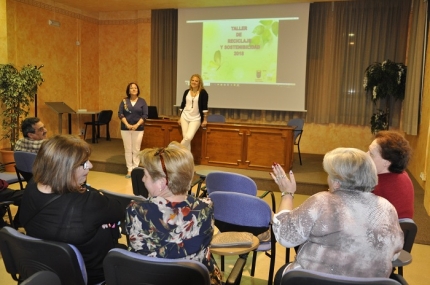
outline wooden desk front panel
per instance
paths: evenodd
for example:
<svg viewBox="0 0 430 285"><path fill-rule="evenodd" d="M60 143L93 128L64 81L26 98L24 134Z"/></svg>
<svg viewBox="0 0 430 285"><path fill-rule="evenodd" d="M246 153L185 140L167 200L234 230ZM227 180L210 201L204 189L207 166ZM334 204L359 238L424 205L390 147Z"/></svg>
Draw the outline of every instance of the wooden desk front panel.
<svg viewBox="0 0 430 285"><path fill-rule="evenodd" d="M293 161L293 128L285 126L275 126L209 123L206 129L200 128L192 140L191 148L194 158L196 164L219 166L270 171L273 162L277 162L287 170L291 169ZM145 124L145 131L142 142L142 149L150 147L165 147L172 141L176 141L180 142L182 139L181 129L176 120L147 120Z"/></svg>
<svg viewBox="0 0 430 285"><path fill-rule="evenodd" d="M202 164L223 166L243 168L243 162L246 157L244 153L244 136L242 130L239 128L225 128L225 126L219 127L208 125L203 135L204 139L202 159Z"/></svg>
<svg viewBox="0 0 430 285"><path fill-rule="evenodd" d="M147 148L158 147L166 147L170 142L174 141L181 142L182 140L182 131L176 120L147 120L145 124L144 135L142 140L141 149ZM194 158L195 164L200 164L201 154L201 139L202 131L203 130L199 129L194 138L191 145L192 151Z"/></svg>
<svg viewBox="0 0 430 285"><path fill-rule="evenodd" d="M292 166L293 160L293 128L287 127L282 127L255 125L219 124L208 124L206 131L203 132L202 143L202 155L201 164L207 165L231 167L270 171L273 162L278 162L285 170L289 170Z"/></svg>
<svg viewBox="0 0 430 285"><path fill-rule="evenodd" d="M258 169L266 169L270 171L273 162L279 163L285 170L289 170L291 168L293 160L293 138L293 133L291 130L279 129L252 129L248 131L247 136L246 152L247 156L245 162L249 168Z"/></svg>

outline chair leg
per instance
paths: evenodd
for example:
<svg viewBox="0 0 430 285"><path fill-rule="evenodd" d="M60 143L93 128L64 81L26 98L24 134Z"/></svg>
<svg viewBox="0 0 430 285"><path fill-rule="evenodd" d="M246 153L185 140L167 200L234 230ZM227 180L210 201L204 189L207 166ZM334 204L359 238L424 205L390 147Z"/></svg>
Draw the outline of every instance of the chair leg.
<svg viewBox="0 0 430 285"><path fill-rule="evenodd" d="M88 125L85 125L84 136L84 141L86 137L87 127Z"/></svg>
<svg viewBox="0 0 430 285"><path fill-rule="evenodd" d="M255 271L256 261L257 253L258 252L254 251L253 252L252 262L250 275L253 277L254 277Z"/></svg>
<svg viewBox="0 0 430 285"><path fill-rule="evenodd" d="M403 276L403 267L398 267L398 271L397 269L399 275Z"/></svg>
<svg viewBox="0 0 430 285"><path fill-rule="evenodd" d="M109 141L111 140L110 136L109 127L109 123L107 123L106 126L106 136L107 134L106 140Z"/></svg>
<svg viewBox="0 0 430 285"><path fill-rule="evenodd" d="M12 214L11 213L10 206L8 206L7 209L7 211L9 219L10 224L14 229L15 227Z"/></svg>
<svg viewBox="0 0 430 285"><path fill-rule="evenodd" d="M224 256L223 255L219 256L221 257L221 271L224 272Z"/></svg>
<svg viewBox="0 0 430 285"><path fill-rule="evenodd" d="M14 203L11 201L2 201L0 205L0 207L3 207L5 209L8 216L9 222L12 227L15 228L15 227L12 214L10 208L10 204ZM3 215L2 217L0 217L2 219L3 219Z"/></svg>
<svg viewBox="0 0 430 285"><path fill-rule="evenodd" d="M288 264L290 261L290 248L286 248L286 251L285 264Z"/></svg>
<svg viewBox="0 0 430 285"><path fill-rule="evenodd" d="M302 165L301 155L300 151L300 147L298 143L297 145L298 147L298 151L299 157L300 165Z"/></svg>
<svg viewBox="0 0 430 285"><path fill-rule="evenodd" d="M97 138L100 138L100 125L97 125Z"/></svg>

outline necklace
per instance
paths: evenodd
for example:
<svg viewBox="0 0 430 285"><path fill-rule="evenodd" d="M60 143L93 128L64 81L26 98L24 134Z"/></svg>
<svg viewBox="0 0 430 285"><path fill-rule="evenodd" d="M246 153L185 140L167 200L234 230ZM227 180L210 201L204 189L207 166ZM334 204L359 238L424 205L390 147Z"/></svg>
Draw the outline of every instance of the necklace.
<svg viewBox="0 0 430 285"><path fill-rule="evenodd" d="M195 97L198 95L198 91L196 91L190 90L191 95L192 99L192 107L190 108L193 108L193 105Z"/></svg>

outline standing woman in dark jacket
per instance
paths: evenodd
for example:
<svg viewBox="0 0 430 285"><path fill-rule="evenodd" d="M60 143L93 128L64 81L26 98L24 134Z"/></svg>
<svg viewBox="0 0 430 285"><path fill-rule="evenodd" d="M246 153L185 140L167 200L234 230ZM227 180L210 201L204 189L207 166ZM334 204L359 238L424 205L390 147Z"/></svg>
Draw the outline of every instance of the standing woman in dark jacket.
<svg viewBox="0 0 430 285"><path fill-rule="evenodd" d="M191 150L191 141L200 126L204 127L207 125L208 103L208 94L204 88L202 79L199 74L192 74L190 81L190 89L185 90L180 108L181 114L180 118L178 122L182 129L183 140L180 143L190 150Z"/></svg>
<svg viewBox="0 0 430 285"><path fill-rule="evenodd" d="M127 97L122 100L119 106L118 116L121 121L121 135L124 145L127 173L126 178L130 178L132 169L139 166L139 159L138 154L140 151L144 130L144 123L148 116L148 107L146 102L143 98L139 98L140 90L137 84L132 82L127 85L126 92Z"/></svg>

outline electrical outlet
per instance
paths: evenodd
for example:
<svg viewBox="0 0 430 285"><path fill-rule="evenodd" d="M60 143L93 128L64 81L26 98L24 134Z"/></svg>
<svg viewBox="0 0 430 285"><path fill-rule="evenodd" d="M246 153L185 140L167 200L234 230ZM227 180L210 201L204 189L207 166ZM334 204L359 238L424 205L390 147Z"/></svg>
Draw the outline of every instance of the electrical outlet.
<svg viewBox="0 0 430 285"><path fill-rule="evenodd" d="M84 129L80 129L80 135L84 135Z"/></svg>
<svg viewBox="0 0 430 285"><path fill-rule="evenodd" d="M420 177L422 181L426 181L426 174L423 172L421 172L420 175Z"/></svg>

